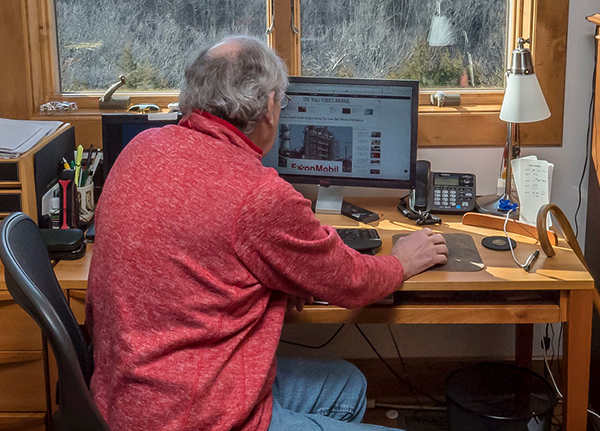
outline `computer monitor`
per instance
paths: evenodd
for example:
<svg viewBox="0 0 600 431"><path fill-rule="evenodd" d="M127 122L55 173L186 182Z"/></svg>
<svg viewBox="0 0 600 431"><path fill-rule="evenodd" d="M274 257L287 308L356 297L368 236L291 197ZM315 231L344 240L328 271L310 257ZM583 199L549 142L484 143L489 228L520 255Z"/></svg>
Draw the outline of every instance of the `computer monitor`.
<svg viewBox="0 0 600 431"><path fill-rule="evenodd" d="M418 81L402 80L301 77L290 77L286 93L290 99L288 106L281 111L277 136L273 149L263 157L263 165L277 169L281 177L292 183L319 184L319 194L315 208L316 212L339 213L342 205L343 186L413 189L415 185L417 141Z"/></svg>
<svg viewBox="0 0 600 431"><path fill-rule="evenodd" d="M139 114L134 113L122 114L108 113L102 115L103 166L103 169L105 178L119 155L125 146L138 134L144 130L151 128L164 126L170 124L177 124L181 117L181 113L161 113Z"/></svg>

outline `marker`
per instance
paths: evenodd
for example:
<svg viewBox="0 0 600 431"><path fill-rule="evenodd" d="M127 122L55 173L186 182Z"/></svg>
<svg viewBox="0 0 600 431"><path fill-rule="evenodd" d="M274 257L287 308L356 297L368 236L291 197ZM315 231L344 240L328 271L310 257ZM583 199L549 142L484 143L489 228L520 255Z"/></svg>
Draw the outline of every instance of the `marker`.
<svg viewBox="0 0 600 431"><path fill-rule="evenodd" d="M83 155L83 149L82 145L78 145L76 154L75 167L75 177L74 181L76 186L79 187L79 176L81 168L81 163Z"/></svg>
<svg viewBox="0 0 600 431"><path fill-rule="evenodd" d="M70 166L64 157L62 159L62 164L63 162L64 169L70 169Z"/></svg>

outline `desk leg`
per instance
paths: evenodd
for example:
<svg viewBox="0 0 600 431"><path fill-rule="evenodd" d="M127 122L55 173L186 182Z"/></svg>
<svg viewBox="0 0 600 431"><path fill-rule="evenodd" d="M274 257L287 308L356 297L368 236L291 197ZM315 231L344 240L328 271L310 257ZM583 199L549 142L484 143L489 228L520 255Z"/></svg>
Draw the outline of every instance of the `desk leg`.
<svg viewBox="0 0 600 431"><path fill-rule="evenodd" d="M565 399L563 403L564 419L563 423L565 431L586 431L589 382L589 377L591 346L591 331L593 296L593 290L570 290L567 312L567 320L565 326L565 348L564 353L566 357L566 386L563 393Z"/></svg>
<svg viewBox="0 0 600 431"><path fill-rule="evenodd" d="M515 333L516 337L515 356L515 361L516 365L529 369L531 369L533 364L532 360L533 346L533 336L534 324L516 324Z"/></svg>

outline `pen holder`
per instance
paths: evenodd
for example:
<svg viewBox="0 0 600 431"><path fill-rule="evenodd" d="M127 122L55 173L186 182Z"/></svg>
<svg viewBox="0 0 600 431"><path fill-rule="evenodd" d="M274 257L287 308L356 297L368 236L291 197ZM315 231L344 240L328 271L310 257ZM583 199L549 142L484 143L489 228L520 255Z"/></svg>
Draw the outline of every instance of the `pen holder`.
<svg viewBox="0 0 600 431"><path fill-rule="evenodd" d="M89 222L93 218L95 209L94 200L94 184L90 182L90 184L77 188L77 196L79 204L79 217L81 221Z"/></svg>

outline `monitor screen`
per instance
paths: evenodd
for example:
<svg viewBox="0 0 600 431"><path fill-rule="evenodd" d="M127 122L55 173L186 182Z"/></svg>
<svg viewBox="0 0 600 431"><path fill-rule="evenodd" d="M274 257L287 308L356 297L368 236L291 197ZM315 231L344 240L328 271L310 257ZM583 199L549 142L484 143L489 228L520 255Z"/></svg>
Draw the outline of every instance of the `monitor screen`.
<svg viewBox="0 0 600 431"><path fill-rule="evenodd" d="M123 149L136 135L144 130L155 127L161 127L170 124L177 124L181 117L181 113L161 113L139 114L130 113L128 114L102 114L103 165L104 175L107 176L110 169Z"/></svg>
<svg viewBox="0 0 600 431"><path fill-rule="evenodd" d="M277 136L273 149L263 157L263 164L276 169L282 177L290 182L340 186L359 186L406 189L414 189L417 141L418 82L410 80L392 80L298 77L291 77L286 93L290 99L288 106L281 111Z"/></svg>

